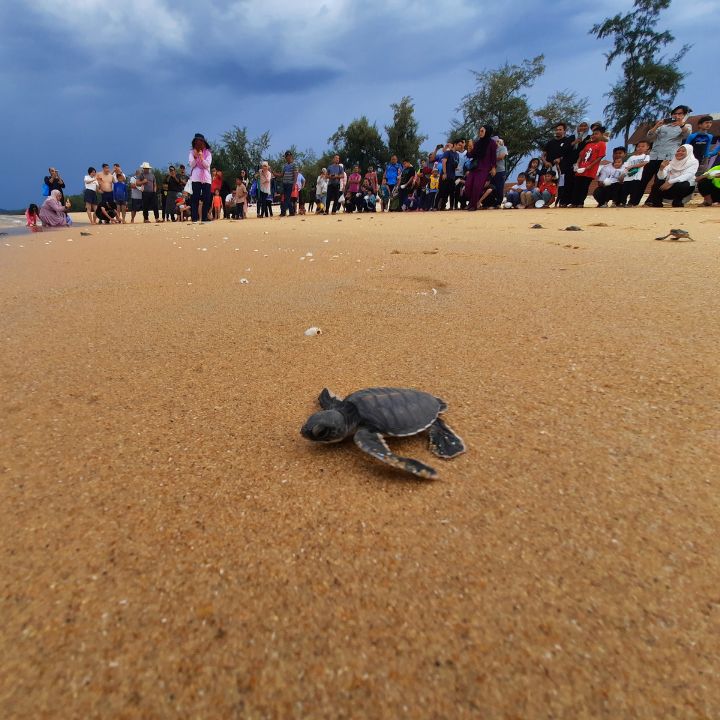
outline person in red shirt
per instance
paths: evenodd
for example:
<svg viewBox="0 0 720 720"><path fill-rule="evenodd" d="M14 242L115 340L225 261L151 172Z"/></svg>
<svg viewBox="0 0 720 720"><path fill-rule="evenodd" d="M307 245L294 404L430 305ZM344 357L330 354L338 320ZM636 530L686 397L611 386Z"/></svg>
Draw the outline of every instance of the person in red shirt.
<svg viewBox="0 0 720 720"><path fill-rule="evenodd" d="M605 130L604 126L595 126L590 141L581 151L576 166L572 194L571 207L583 207L591 184L598 172L600 164L606 153Z"/></svg>

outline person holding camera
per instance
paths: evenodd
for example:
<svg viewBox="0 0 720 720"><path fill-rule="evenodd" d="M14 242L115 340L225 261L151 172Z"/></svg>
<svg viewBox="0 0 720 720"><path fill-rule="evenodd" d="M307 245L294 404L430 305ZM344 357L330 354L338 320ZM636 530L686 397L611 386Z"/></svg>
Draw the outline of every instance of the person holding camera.
<svg viewBox="0 0 720 720"><path fill-rule="evenodd" d="M65 184L58 172L55 168L49 168L49 175L44 177L44 183L48 188L47 192L49 197L52 190L58 190L60 193L60 199L61 203L64 203L64 194L63 189L65 188Z"/></svg>
<svg viewBox="0 0 720 720"><path fill-rule="evenodd" d="M685 105L678 105L672 111L670 117L657 121L647 133L647 140L653 144L650 153L650 161L644 166L641 184L644 191L651 179L654 179L660 169L663 162L673 160L678 149L685 141L692 131L692 127L687 121L687 117L690 111L689 107ZM649 205L649 198L645 204Z"/></svg>

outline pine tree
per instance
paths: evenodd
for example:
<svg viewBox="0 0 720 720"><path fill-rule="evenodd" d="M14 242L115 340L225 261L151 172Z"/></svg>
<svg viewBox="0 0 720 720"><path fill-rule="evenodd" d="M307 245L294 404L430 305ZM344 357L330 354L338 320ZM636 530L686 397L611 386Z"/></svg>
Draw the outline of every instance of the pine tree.
<svg viewBox="0 0 720 720"><path fill-rule="evenodd" d="M609 128L613 134L623 133L626 145L633 124L655 119L659 115L666 114L678 92L683 88L683 80L686 75L677 66L691 46L685 45L669 59L659 53L674 41L674 36L668 31L659 32L655 29L661 11L669 8L671 0L635 0L632 11L607 18L601 23L595 24L589 32L599 39L611 38L613 42L612 50L606 54L606 69L617 59L621 60L622 71L621 76L606 95L610 101L604 110Z"/></svg>
<svg viewBox="0 0 720 720"><path fill-rule="evenodd" d="M420 146L429 136L418 134L419 125L414 115L414 105L410 96L404 96L400 102L391 104L394 113L392 126L384 126L388 137L389 154L397 156L400 161L408 160L414 164L418 162L420 155Z"/></svg>

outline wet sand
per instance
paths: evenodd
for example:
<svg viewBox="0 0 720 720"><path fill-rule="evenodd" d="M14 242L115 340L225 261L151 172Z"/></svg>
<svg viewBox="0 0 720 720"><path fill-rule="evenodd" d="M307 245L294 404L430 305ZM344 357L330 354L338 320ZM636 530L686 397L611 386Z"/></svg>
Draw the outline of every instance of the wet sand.
<svg viewBox="0 0 720 720"><path fill-rule="evenodd" d="M718 312L720 217L717 209L643 210L549 210L289 218L280 220L81 228L9 238L0 243L1 416L0 453L0 716L7 718L720 718L720 393ZM423 436L389 442L394 449L440 469L438 481L420 481L371 460L350 443L313 447L298 434L324 385L340 395L372 385L410 386L429 390L449 402L448 421L468 443L469 452L450 462L433 457ZM652 239L675 226L689 229L696 242L657 242ZM324 331L318 338L303 335L313 324Z"/></svg>

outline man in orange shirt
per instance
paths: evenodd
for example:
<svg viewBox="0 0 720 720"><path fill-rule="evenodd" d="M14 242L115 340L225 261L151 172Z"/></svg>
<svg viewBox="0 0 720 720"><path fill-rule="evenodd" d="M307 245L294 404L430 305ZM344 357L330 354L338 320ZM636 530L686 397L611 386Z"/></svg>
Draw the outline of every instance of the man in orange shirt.
<svg viewBox="0 0 720 720"><path fill-rule="evenodd" d="M600 164L606 153L606 143L604 139L605 127L596 125L593 130L591 140L582 150L578 158L573 185L571 207L583 207L590 185L597 175Z"/></svg>

